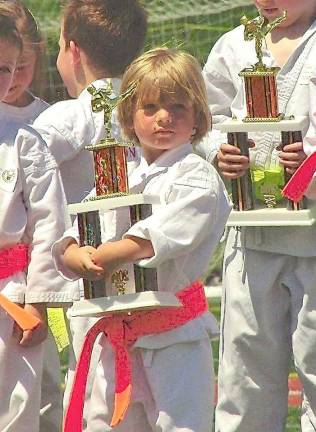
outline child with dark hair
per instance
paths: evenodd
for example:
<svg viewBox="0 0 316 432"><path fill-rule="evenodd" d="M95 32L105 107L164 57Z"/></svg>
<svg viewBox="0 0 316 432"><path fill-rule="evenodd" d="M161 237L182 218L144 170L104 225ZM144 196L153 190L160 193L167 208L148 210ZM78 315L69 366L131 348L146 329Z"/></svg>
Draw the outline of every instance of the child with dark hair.
<svg viewBox="0 0 316 432"><path fill-rule="evenodd" d="M54 156L60 168L65 191L68 202L78 202L91 190L94 184L92 154L84 149L84 145L98 143L105 135L103 114L93 112L91 106L91 95L87 89L91 84L97 89L107 86L110 81L116 94L119 88L119 77L131 60L139 54L143 47L147 26L147 15L145 9L138 0L67 0L64 5L59 44L60 48L57 63L57 67L70 96L76 99L58 102L39 115L33 126L40 132ZM84 336L94 319L79 317L70 319L70 327L73 338L68 379L65 391L65 402L67 400L77 357L80 351ZM128 154L130 161L139 159L132 149ZM113 124L113 134L118 137L119 131L117 125ZM88 402L90 390L88 386L87 397ZM98 357L97 349L93 358ZM78 284L78 299L80 294Z"/></svg>

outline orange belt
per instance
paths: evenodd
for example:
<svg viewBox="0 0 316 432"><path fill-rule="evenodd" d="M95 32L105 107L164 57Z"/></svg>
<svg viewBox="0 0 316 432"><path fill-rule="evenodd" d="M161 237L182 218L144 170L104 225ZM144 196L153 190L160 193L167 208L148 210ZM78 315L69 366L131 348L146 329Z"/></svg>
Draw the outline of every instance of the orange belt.
<svg viewBox="0 0 316 432"><path fill-rule="evenodd" d="M101 318L87 333L77 366L70 400L65 419L64 432L82 432L82 425L85 391L93 347L98 334L103 333L107 337L115 352L115 402L114 411L111 422L111 427L116 426L124 417L129 405L131 396L131 368L129 348L134 344L139 337L151 334L158 334L179 327L203 314L208 308L203 286L200 282L194 282L193 284L175 294L182 304L180 308L161 308L149 311L142 311L134 312L130 315L126 313L121 313L113 316Z"/></svg>
<svg viewBox="0 0 316 432"><path fill-rule="evenodd" d="M0 249L0 280L8 278L14 274L24 270L28 264L28 245L24 244L18 244L10 248ZM39 319L27 312L21 307L12 302L0 293L0 306L12 317L22 330L32 330L40 323Z"/></svg>

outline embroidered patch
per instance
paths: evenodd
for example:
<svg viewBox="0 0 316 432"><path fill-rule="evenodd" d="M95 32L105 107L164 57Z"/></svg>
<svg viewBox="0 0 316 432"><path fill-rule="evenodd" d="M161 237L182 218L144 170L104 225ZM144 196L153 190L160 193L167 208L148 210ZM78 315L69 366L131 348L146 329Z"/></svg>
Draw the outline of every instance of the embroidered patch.
<svg viewBox="0 0 316 432"><path fill-rule="evenodd" d="M4 169L0 168L0 189L10 192L14 191L18 176L18 170L16 169Z"/></svg>

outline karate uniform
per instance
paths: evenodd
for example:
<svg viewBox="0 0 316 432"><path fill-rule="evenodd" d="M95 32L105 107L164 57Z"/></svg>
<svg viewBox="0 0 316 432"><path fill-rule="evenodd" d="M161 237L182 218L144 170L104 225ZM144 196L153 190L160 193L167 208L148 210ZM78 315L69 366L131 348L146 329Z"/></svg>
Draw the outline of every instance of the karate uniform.
<svg viewBox="0 0 316 432"><path fill-rule="evenodd" d="M102 112L93 113L91 105L92 96L85 88L77 99L63 101L53 104L36 119L34 126L42 136L56 160L59 167L68 203L80 202L91 190L94 186L94 172L92 152L85 150L83 146L96 144L105 137L104 116ZM95 318L81 317L74 317L69 320L70 331L72 339L69 358L69 367L64 395L64 404L67 405L75 368L86 332L95 322ZM137 164L139 158L137 149L133 148L128 150L128 159L130 164ZM120 130L114 113L112 121L112 133L115 138L120 139ZM97 89L106 87L109 81L108 79L99 79L92 83ZM91 382L89 379L87 388L85 409L89 411L89 402L91 390ZM112 79L114 95L119 93L120 80ZM99 356L99 351L96 347L94 351L91 364L96 366ZM83 294L82 285L77 284L77 293L73 300L78 300Z"/></svg>
<svg viewBox="0 0 316 432"><path fill-rule="evenodd" d="M128 223L128 208L122 208L115 211L100 212L100 217L103 242L121 238L124 226L126 234L150 240L156 253L152 258L139 260L142 267L157 269L158 290L176 292L191 284L202 275L221 236L230 210L230 205L222 182L213 167L194 153L190 144L185 144L174 149L166 151L149 166L143 157L139 165L132 171L129 180L131 193L141 192L160 196L160 205L153 205L153 214L126 230ZM201 316L173 330L159 334L140 337L132 347L133 375L133 386L132 401L126 417L118 427L118 431L141 431L158 430L167 432L209 432L211 428L213 407L213 391L214 381L210 340L217 332L216 322L211 313L207 312ZM87 428L89 432L108 431L113 408L114 396L114 362L112 349L105 338L101 337L100 344L102 348L99 364L95 376ZM57 269L66 277L70 279L76 277L64 267L60 258L71 237L78 239L75 226L52 248Z"/></svg>
<svg viewBox="0 0 316 432"><path fill-rule="evenodd" d="M217 432L265 432L282 432L285 424L287 413L287 381L292 347L298 373L303 383L306 397L303 406L302 431L316 430L316 319L312 312L316 301L315 281L316 277L316 227L249 227L238 230L234 228L230 229L226 247L223 274L223 287L218 405L216 411ZM237 75L244 67L249 67L257 61L254 41L244 41L243 30L242 25L222 36L212 49L204 69L210 107L215 124L233 115L242 118L246 115L246 108L242 78ZM316 22L314 22L280 71L277 76L279 111L287 115L308 115L309 103L310 79L315 75L316 35ZM251 135L257 146L249 152L251 164L263 169L278 161L278 153L275 148L281 139L278 133L266 132L259 135ZM226 135L215 131L213 137L213 148L204 148L204 154L211 159L217 152L220 144L227 142ZM276 66L273 58L265 48L262 61L268 66Z"/></svg>
<svg viewBox="0 0 316 432"><path fill-rule="evenodd" d="M43 352L44 356L43 363L43 370L41 394L41 405L40 432L59 432L62 424L62 401L60 364L59 355L54 338L49 328L47 339L43 342ZM32 94L33 100L29 105L23 107L19 107L0 102L0 117L4 116L8 117L14 121L20 122L24 124L32 124L38 116L42 112L49 107L49 104Z"/></svg>
<svg viewBox="0 0 316 432"><path fill-rule="evenodd" d="M14 122L8 117L2 115L0 133L0 249L9 248L19 243L29 244L29 262L27 270L18 272L4 279L0 279L0 292L13 301L19 303L36 303L40 302L57 303L71 301L74 293L68 290L69 285L62 280L54 268L51 257L51 245L65 229L66 212L64 192L55 160L38 134L30 128ZM8 432L39 432L40 393L42 366L43 344L33 347L23 347L12 337L13 319L0 308L0 401L0 430Z"/></svg>

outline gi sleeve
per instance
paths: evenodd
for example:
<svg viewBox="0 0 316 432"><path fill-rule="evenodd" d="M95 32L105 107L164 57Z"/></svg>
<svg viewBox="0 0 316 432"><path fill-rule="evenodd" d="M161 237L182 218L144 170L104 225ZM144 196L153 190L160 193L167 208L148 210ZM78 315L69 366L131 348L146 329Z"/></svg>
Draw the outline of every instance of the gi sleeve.
<svg viewBox="0 0 316 432"><path fill-rule="evenodd" d="M39 135L30 129L20 131L17 136L16 143L19 148L21 177L23 198L27 213L27 223L23 240L30 244L29 264L27 274L27 284L25 296L25 303L31 303L46 302L50 303L69 302L73 300L74 285L65 282L56 272L51 255L51 248L54 241L61 237L69 220L67 214L65 197L56 162Z"/></svg>
<svg viewBox="0 0 316 432"><path fill-rule="evenodd" d="M153 212L151 216L133 225L124 236L135 236L152 241L155 255L151 258L142 260L138 263L145 267L156 267L166 260L176 258L193 250L199 245L206 235L215 230L220 238L230 211L230 204L223 184L215 170L212 166L196 156L197 161L193 164L184 162L177 167L174 178L170 180L170 185L166 193L161 206Z"/></svg>
<svg viewBox="0 0 316 432"><path fill-rule="evenodd" d="M229 67L226 60L229 55L226 45L222 38L214 45L210 53L207 61L203 69L203 75L206 86L208 101L210 110L212 117L213 130L208 133L196 146L196 152L211 163L219 150L220 145L227 142L227 135L216 130L216 124L221 123L231 117L231 104L236 94L236 90L234 86Z"/></svg>

